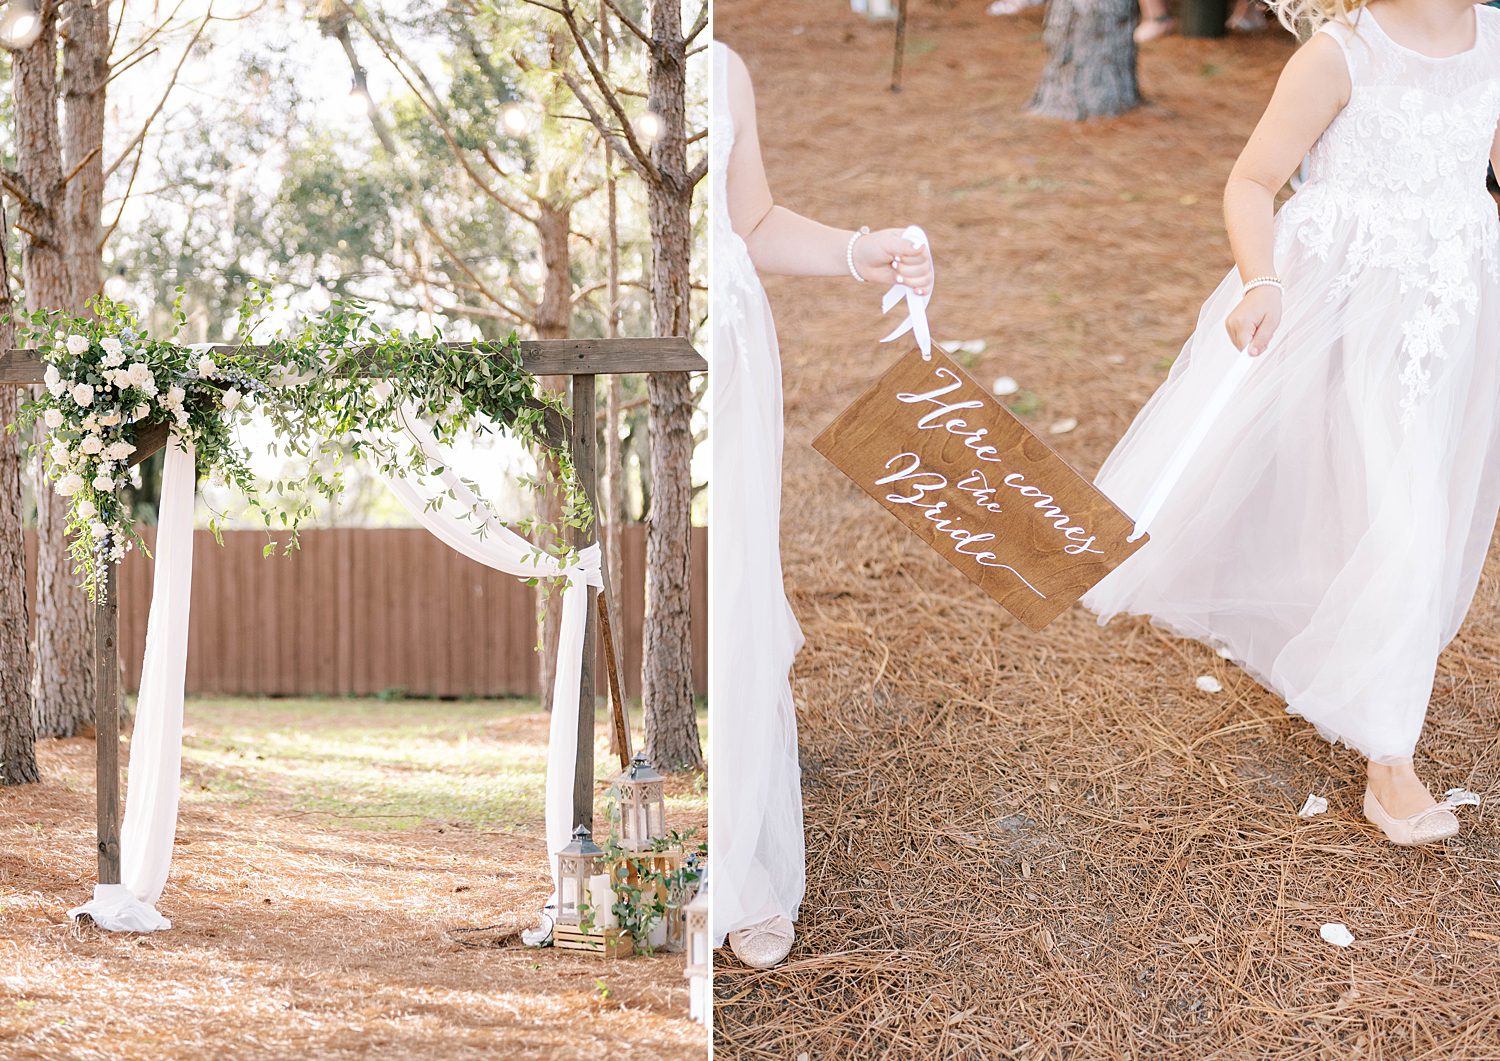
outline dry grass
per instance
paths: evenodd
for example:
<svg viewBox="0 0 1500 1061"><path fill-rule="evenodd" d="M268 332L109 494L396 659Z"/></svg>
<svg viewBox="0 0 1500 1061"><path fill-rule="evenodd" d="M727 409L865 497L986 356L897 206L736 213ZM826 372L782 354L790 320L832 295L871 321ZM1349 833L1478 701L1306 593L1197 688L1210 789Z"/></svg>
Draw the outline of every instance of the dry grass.
<svg viewBox="0 0 1500 1061"><path fill-rule="evenodd" d="M537 793L478 800L504 778L495 772L514 759L518 773L537 768L545 743L545 716L502 704L332 702L190 705L183 807L173 873L160 908L175 921L171 932L144 937L71 930L64 911L88 896L94 875L92 740L49 742L43 749L44 784L0 791L0 1058L316 1058L594 1057L625 1042L654 1058L702 1058L703 1031L689 1021L680 955L617 961L523 948L515 937L548 892ZM702 830L704 805L685 779L674 794L676 824Z"/></svg>
<svg viewBox="0 0 1500 1061"><path fill-rule="evenodd" d="M1500 846L1490 806L1466 813L1464 835L1439 852L1393 850L1360 820L1361 763L1328 747L1254 682L1206 648L1125 619L1101 629L1079 608L1036 635L1013 620L858 492L806 444L896 353L848 337L879 335L876 292L837 281L779 281L769 284L782 335L788 428L783 539L788 586L809 641L797 664L810 877L797 948L781 969L751 974L724 953L717 974L716 1042L721 1058L864 1057L1500 1058ZM1041 61L1039 12L1012 20L986 18L979 0L941 7L915 0L907 92L887 94L890 35L829 0L717 0L716 34L743 54L756 77L767 168L782 203L839 224L922 222L936 242L939 278L932 316L940 338L987 338L990 348L971 364L981 381L1009 373L1029 392L1037 424L1076 415L1081 425L1058 446L1078 467L1092 472L1159 381L1229 260L1216 205L1221 183L1291 47L1283 37L1161 43L1141 63L1150 105L1120 120L1070 127L1023 116ZM1419 769L1437 785L1497 791L1500 666L1500 603L1492 567L1460 638L1443 657ZM1322 922L1346 922L1358 941L1339 951L1317 937ZM1307 821L1295 815L1309 791L1329 797L1330 813ZM1225 692L1198 693L1195 676L1217 674Z"/></svg>

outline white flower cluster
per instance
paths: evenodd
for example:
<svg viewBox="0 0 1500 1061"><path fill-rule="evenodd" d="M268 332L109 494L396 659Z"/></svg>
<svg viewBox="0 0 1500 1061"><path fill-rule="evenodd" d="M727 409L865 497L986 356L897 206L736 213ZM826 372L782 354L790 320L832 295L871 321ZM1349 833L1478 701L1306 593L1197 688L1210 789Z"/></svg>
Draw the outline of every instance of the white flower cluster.
<svg viewBox="0 0 1500 1061"><path fill-rule="evenodd" d="M180 429L190 422L184 405L187 395L181 386L172 386L161 396L154 371L139 356L133 331L125 328L119 336L105 336L96 343L83 334L54 335L53 352L58 360L67 353L70 377L65 377L56 363L49 364L43 377L52 402L42 411L41 421L53 434L47 451L58 494L71 498L74 529L89 538L96 561L120 561L132 544L114 493L123 482L136 445L121 435L121 425L137 422L151 415L152 399L171 413Z"/></svg>

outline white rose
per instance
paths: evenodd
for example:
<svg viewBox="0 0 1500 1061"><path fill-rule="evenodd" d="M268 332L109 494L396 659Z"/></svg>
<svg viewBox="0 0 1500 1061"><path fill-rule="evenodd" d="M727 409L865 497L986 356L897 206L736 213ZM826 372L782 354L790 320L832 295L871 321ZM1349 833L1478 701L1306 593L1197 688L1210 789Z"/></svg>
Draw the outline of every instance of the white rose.
<svg viewBox="0 0 1500 1061"><path fill-rule="evenodd" d="M88 338L84 336L75 334L67 337L66 342L66 346L69 352L75 356L82 356L90 348L90 342Z"/></svg>
<svg viewBox="0 0 1500 1061"><path fill-rule="evenodd" d="M66 387L57 368L53 365L49 365L44 375L45 387L54 397L59 396L65 391Z"/></svg>
<svg viewBox="0 0 1500 1061"><path fill-rule="evenodd" d="M197 370L200 377L205 378L211 377L216 371L217 366L211 356L205 355L199 359L197 366Z"/></svg>
<svg viewBox="0 0 1500 1061"><path fill-rule="evenodd" d="M85 484L81 476L75 473L69 473L58 480L56 490L61 496L71 496L82 490Z"/></svg>
<svg viewBox="0 0 1500 1061"><path fill-rule="evenodd" d="M92 403L94 396L94 389L91 385L84 383L78 383L72 389L71 394L75 402L81 407L86 407Z"/></svg>
<svg viewBox="0 0 1500 1061"><path fill-rule="evenodd" d="M91 535L96 539L102 539L108 535L109 529L107 525L102 522L96 522L91 525L90 530Z"/></svg>
<svg viewBox="0 0 1500 1061"><path fill-rule="evenodd" d="M99 417L98 421L100 425L107 427L117 426L121 423L122 417L120 412L116 410Z"/></svg>
<svg viewBox="0 0 1500 1061"><path fill-rule="evenodd" d="M70 463L72 456L71 452L66 442L61 439L56 439L53 443L50 452L51 459L55 464L64 465Z"/></svg>
<svg viewBox="0 0 1500 1061"><path fill-rule="evenodd" d="M127 375L133 385L142 387L152 379L152 374L148 366L143 362L134 362L128 366Z"/></svg>
<svg viewBox="0 0 1500 1061"><path fill-rule="evenodd" d="M97 514L97 507L91 500L83 499L76 504L75 511L81 519L90 520Z"/></svg>
<svg viewBox="0 0 1500 1061"><path fill-rule="evenodd" d="M49 408L44 411L43 418L44 424L50 429L59 429L65 420L61 411L55 408Z"/></svg>
<svg viewBox="0 0 1500 1061"><path fill-rule="evenodd" d="M97 490L104 493L108 493L113 491L115 487L114 481L109 475L101 473L92 480L92 486Z"/></svg>
<svg viewBox="0 0 1500 1061"><path fill-rule="evenodd" d="M222 400L223 408L227 411L233 411L240 403L243 396L237 389L231 388L223 394Z"/></svg>
<svg viewBox="0 0 1500 1061"><path fill-rule="evenodd" d="M121 352L121 342L117 337L109 336L100 340L100 347L104 350L106 354L116 354Z"/></svg>
<svg viewBox="0 0 1500 1061"><path fill-rule="evenodd" d="M185 390L179 386L174 386L170 388L165 397L166 403L171 406L180 406L185 399Z"/></svg>
<svg viewBox="0 0 1500 1061"><path fill-rule="evenodd" d="M104 448L103 443L100 437L96 435L88 435L83 440L80 447L81 452L87 455L92 455L100 453Z"/></svg>
<svg viewBox="0 0 1500 1061"><path fill-rule="evenodd" d="M126 356L123 350L117 350L101 359L100 364L106 368L115 368L123 364Z"/></svg>
<svg viewBox="0 0 1500 1061"><path fill-rule="evenodd" d="M137 449L132 443L122 440L111 444L105 451L105 456L108 460L117 462L125 460Z"/></svg>
<svg viewBox="0 0 1500 1061"><path fill-rule="evenodd" d="M90 413L82 420L82 425L85 430L96 434L101 431L97 415L94 413Z"/></svg>

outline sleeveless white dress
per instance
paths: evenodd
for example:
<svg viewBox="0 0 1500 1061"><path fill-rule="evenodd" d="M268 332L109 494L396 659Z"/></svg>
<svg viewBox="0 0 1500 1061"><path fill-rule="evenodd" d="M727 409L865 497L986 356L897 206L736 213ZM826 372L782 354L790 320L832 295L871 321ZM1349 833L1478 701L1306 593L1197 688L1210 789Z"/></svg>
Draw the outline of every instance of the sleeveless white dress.
<svg viewBox="0 0 1500 1061"><path fill-rule="evenodd" d="M779 541L783 425L779 351L770 307L742 239L731 230L726 201L727 166L735 134L726 95L727 48L716 41L712 46L711 133L711 274L709 608L710 870L713 932L718 946L729 932L779 915L796 920L805 885L805 856L795 710L789 679L790 666L804 639L784 593Z"/></svg>
<svg viewBox="0 0 1500 1061"><path fill-rule="evenodd" d="M1476 5L1473 48L1445 59L1425 56L1390 39L1367 9L1352 24L1321 27L1342 49L1352 85L1351 98L1311 151L1309 178L1276 216L1275 263L1285 288L1282 326L1192 457L1150 527L1151 540L1082 599L1103 623L1120 611L1151 616L1156 625L1218 647L1330 739L1386 763L1410 758L1422 729L1439 654L1457 633L1474 595L1500 503L1500 224L1484 179L1500 111L1500 10ZM1226 337L1224 323L1243 291L1232 272L1209 299L1179 359L1101 468L1096 484L1127 512L1138 514L1160 470L1238 353Z"/></svg>

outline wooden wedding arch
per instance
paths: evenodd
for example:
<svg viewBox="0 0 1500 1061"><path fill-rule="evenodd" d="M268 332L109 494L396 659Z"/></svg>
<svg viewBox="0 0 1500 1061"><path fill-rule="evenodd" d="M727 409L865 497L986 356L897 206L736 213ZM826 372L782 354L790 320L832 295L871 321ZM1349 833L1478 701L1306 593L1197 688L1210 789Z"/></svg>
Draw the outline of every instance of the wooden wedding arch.
<svg viewBox="0 0 1500 1061"><path fill-rule="evenodd" d="M596 517L589 529L570 531L570 546L578 550L597 541L597 454L596 376L615 374L697 373L706 371L707 364L685 337L533 340L519 342L523 369L532 376L569 376L569 418L549 414L544 428L548 443L569 451L577 478ZM120 842L118 605L115 591L116 567L111 565L96 613L95 661L96 683L96 784L98 883L120 884ZM603 638L612 710L612 745L625 767L632 754L610 624L610 588L606 577L587 614L580 679L580 703L573 797L573 825L593 826L596 659ZM0 385L42 385L45 365L32 350L0 351ZM152 424L136 437L137 450L128 461L132 467L167 445L168 425ZM224 345L211 348L211 353L264 352L265 348ZM449 349L474 350L473 343L448 343Z"/></svg>

